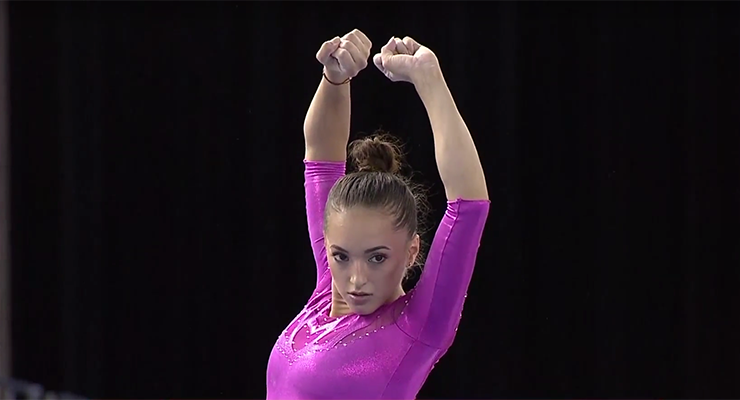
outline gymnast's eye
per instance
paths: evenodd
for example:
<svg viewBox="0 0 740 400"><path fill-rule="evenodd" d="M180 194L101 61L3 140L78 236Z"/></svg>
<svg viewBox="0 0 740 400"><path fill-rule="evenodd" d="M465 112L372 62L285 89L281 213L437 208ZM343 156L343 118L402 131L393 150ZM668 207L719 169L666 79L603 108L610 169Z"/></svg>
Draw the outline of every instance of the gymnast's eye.
<svg viewBox="0 0 740 400"><path fill-rule="evenodd" d="M332 254L332 257L338 262L347 262L348 260L347 254L341 253L336 252Z"/></svg>
<svg viewBox="0 0 740 400"><path fill-rule="evenodd" d="M369 261L372 263L377 264L383 263L387 258L386 256L381 254L377 254L377 255L372 256Z"/></svg>

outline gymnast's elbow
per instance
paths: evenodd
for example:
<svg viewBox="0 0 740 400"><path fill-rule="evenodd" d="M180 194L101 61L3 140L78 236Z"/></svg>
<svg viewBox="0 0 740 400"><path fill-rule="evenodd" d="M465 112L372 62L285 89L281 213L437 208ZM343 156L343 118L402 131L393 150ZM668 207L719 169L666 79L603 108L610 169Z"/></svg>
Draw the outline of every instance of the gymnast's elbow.
<svg viewBox="0 0 740 400"><path fill-rule="evenodd" d="M484 173L481 167L477 166L476 168L471 168L460 172L443 180L446 196L449 201L455 201L460 199L472 201L481 200L489 200L489 196Z"/></svg>

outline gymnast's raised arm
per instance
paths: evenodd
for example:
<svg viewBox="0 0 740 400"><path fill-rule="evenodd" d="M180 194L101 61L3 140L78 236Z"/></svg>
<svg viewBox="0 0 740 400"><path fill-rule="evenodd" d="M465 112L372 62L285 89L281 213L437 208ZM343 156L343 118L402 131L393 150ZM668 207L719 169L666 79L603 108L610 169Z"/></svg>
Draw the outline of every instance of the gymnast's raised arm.
<svg viewBox="0 0 740 400"><path fill-rule="evenodd" d="M421 45L411 38L407 37L402 40L394 37L374 57L374 63L391 81L406 81L414 85L427 111L432 127L437 166L447 194L447 199L453 201L458 199L475 200L487 200L488 196L484 174L477 151L467 127L457 108L443 76L437 57L430 49Z"/></svg>
<svg viewBox="0 0 740 400"><path fill-rule="evenodd" d="M323 237L323 220L325 206L330 189L345 172L346 151L350 127L350 81L356 74L367 66L371 43L361 31L356 29L341 37L337 37L322 44L316 56L317 60L324 66L322 79L309 107L304 124L305 150L305 179L306 203L309 234L317 268L317 284L328 270Z"/></svg>
<svg viewBox="0 0 740 400"><path fill-rule="evenodd" d="M435 235L422 275L414 290L413 296L399 325L410 335L430 346L442 350L450 346L454 338L473 271L477 253L490 206L484 174L474 142L457 108L445 81L436 56L433 52L407 36L403 40L393 37L373 59L377 67L391 80L409 82L414 85L426 109L432 128L437 166L447 194L447 209Z"/></svg>

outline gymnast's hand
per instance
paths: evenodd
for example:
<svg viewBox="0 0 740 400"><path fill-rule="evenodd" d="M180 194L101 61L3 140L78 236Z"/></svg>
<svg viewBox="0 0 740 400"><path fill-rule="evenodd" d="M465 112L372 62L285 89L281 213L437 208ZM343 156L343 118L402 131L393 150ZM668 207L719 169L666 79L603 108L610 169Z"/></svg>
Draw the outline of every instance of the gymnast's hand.
<svg viewBox="0 0 740 400"><path fill-rule="evenodd" d="M326 76L331 82L338 83L342 83L354 77L367 66L372 44L365 34L357 29L355 29L342 37L337 37L324 43L319 50L316 57L319 62L324 65L324 72Z"/></svg>
<svg viewBox="0 0 740 400"><path fill-rule="evenodd" d="M374 55L373 61L377 68L393 82L402 81L416 83L430 74L439 73L439 64L436 56L431 50L426 47L421 45L410 37L406 37L402 40L396 37L392 37L385 46L381 47L380 53Z"/></svg>

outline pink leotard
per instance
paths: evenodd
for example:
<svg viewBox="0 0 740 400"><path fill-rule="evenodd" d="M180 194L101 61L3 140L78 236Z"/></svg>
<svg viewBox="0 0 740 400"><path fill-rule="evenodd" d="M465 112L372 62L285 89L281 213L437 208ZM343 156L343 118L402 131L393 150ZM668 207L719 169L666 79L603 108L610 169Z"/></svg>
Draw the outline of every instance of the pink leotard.
<svg viewBox="0 0 740 400"><path fill-rule="evenodd" d="M310 238L317 268L316 287L304 308L280 335L271 353L267 369L267 400L367 399L414 399L433 367L452 344L459 323L464 302L473 271L477 252L489 209L490 201L457 200L448 202L446 212L433 240L422 274L415 288L394 302L381 307L372 314L363 316L352 314L334 318L329 316L331 301L331 278L323 237L323 216L329 190L345 172L345 163L305 161L305 181L307 214Z"/></svg>

